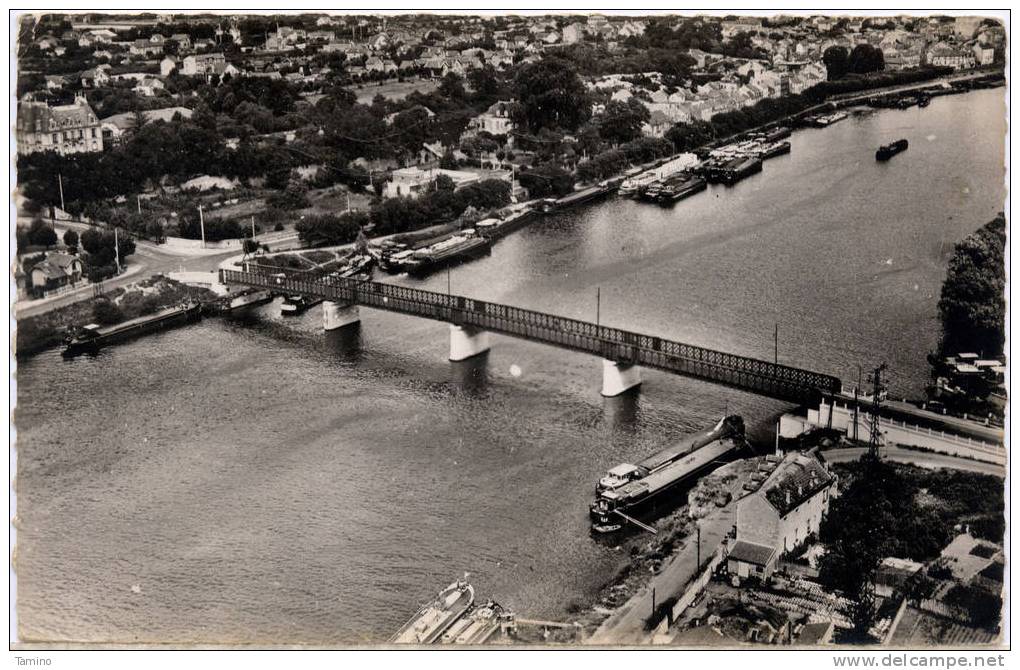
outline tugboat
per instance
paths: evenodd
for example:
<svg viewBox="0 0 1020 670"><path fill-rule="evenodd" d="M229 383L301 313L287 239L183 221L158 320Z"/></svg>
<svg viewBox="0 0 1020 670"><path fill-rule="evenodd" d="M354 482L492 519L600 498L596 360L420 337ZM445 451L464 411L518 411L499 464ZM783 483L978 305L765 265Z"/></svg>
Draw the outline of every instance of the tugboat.
<svg viewBox="0 0 1020 670"><path fill-rule="evenodd" d="M876 160L881 161L887 161L895 155L907 149L908 147L908 141L905 139L901 139L897 141L880 147L876 152Z"/></svg>
<svg viewBox="0 0 1020 670"><path fill-rule="evenodd" d="M466 614L474 602L474 588L464 579L458 579L440 592L434 601L421 607L415 614L389 641L393 644L415 644L422 645L435 643L459 619Z"/></svg>

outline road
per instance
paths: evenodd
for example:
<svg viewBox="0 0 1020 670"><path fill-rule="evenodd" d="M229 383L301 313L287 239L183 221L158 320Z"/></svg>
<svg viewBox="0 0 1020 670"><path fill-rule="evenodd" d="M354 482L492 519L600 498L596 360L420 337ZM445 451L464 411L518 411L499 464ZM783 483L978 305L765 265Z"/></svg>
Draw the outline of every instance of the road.
<svg viewBox="0 0 1020 670"><path fill-rule="evenodd" d="M646 645L651 643L652 631L645 631L645 623L653 611L653 600L658 604L673 596L679 597L683 589L698 572L698 558L697 535L692 533L683 543L677 552L650 581L646 586L610 615L585 643L589 645ZM700 553L701 565L706 564L736 523L737 500L744 493L742 487L747 478L739 477L729 486L733 498L725 507L716 509L697 522L701 527Z"/></svg>
<svg viewBox="0 0 1020 670"><path fill-rule="evenodd" d="M880 457L885 460L936 469L943 468L969 471L1001 477L1005 477L1005 468L998 464L982 462L954 456L890 446L880 447ZM841 448L820 452L828 462L833 463L847 462L859 459L867 450L867 448Z"/></svg>
<svg viewBox="0 0 1020 670"><path fill-rule="evenodd" d="M159 246L149 242L137 241L135 253L127 259L128 271L124 274L103 282L102 287L104 291L139 281L154 274L183 270L192 271L209 271L217 269L220 263L229 257L238 255L237 249L226 250L221 253L190 257L171 254L161 251ZM92 297L94 293L94 286L90 284L64 294L34 301L18 301L15 305L15 314L18 319L35 316Z"/></svg>

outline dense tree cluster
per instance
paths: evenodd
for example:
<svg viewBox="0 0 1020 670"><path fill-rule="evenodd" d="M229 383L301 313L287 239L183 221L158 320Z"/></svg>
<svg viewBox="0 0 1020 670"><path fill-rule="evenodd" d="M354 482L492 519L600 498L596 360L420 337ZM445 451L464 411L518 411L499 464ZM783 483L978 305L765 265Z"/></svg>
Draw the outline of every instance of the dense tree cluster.
<svg viewBox="0 0 1020 670"><path fill-rule="evenodd" d="M296 229L302 242L307 246L322 246L347 244L355 241L359 233L369 222L369 218L367 214L359 212L353 212L337 215L307 215L296 224Z"/></svg>
<svg viewBox="0 0 1020 670"><path fill-rule="evenodd" d="M489 179L454 190L436 183L434 190L417 198L400 197L385 199L372 208L370 218L375 234L388 234L412 231L436 223L453 221L470 207L480 211L502 207L510 202L510 185L506 181Z"/></svg>
<svg viewBox="0 0 1020 670"><path fill-rule="evenodd" d="M838 590L854 602L850 613L859 640L866 641L867 630L874 618L874 600L870 590L879 563L884 557L893 556L923 562L936 558L953 536L953 527L962 519L1001 520L1004 501L1001 480L991 476L960 471L938 470L912 470L867 458L848 465L845 474L850 480L839 497L835 498L821 527L820 538L828 550L821 560L819 579L826 587ZM921 503L919 494L922 490L939 501L936 505ZM1002 542L1001 531L999 536L989 538L996 542Z"/></svg>
<svg viewBox="0 0 1020 670"><path fill-rule="evenodd" d="M1005 265L1004 254L1006 237L1004 216L1000 215L956 245L942 288L938 306L942 325L941 353L948 355L969 351L982 353L986 356L996 356L1002 353L1005 339Z"/></svg>
<svg viewBox="0 0 1020 670"><path fill-rule="evenodd" d="M576 70L568 61L559 58L547 57L519 68L514 84L514 89L518 96L519 106L517 110L518 121L533 132L544 128L574 130L591 117L591 106L588 93Z"/></svg>

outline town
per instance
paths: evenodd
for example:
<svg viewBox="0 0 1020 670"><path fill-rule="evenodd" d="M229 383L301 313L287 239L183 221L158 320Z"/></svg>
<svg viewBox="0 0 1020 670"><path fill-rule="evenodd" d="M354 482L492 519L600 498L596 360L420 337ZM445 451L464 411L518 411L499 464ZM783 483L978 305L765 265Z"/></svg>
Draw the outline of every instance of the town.
<svg viewBox="0 0 1020 670"><path fill-rule="evenodd" d="M426 432L406 408L468 394L480 376L484 399L519 380L538 344L602 358L600 420L561 400L580 437L606 443L577 483L541 479L548 490L583 491L568 524L583 525L593 573L570 602L509 585L528 581L536 570L497 578L508 557L481 568L436 552L429 576L447 559L449 577L391 597L386 614L361 627L349 619L333 631L344 644L773 647L996 645L1003 640L1007 372L1004 320L1006 217L993 189L965 224L957 209L933 246L927 275L907 265L913 287L889 284L904 255L892 252L846 280L856 290L923 302L929 348L910 350L911 377L884 364L891 351L872 351L873 338L839 355L799 343L780 356L780 319L838 318L832 305L752 317L768 325L767 354L669 305L692 329L667 329L656 311L643 323L621 322L621 302L643 302L642 294L601 293L615 273L594 279L556 255L539 267L530 256L586 246L568 235L593 202L619 227L601 250L621 266L661 260L675 239L649 240L647 217L679 217L701 197L738 222L759 197L768 216L797 194L771 200L737 182L776 183L772 165L790 165L807 139L820 144L852 125L909 114L856 161L890 170L955 130L922 133L911 126L973 96L1003 92L1007 31L996 19L970 16L748 16L589 14L455 16L438 14L66 14L25 15L18 29L16 354L32 375L62 348L61 374L138 375L144 361L111 361L109 351L147 345L206 325L201 316L225 317L205 338L223 351L222 384L250 366L259 374L220 392L157 395L135 408L152 426L145 443L170 426L189 444L227 458L229 437L195 437L182 424L217 421L217 403L240 388L229 415L265 412L266 392L301 397L307 360L265 369L240 335L273 340L267 360L288 360L294 348L330 347L324 369L342 371L342 393L373 398L362 365L380 386L405 373L401 408L380 390L374 402L395 416L394 444ZM643 371L689 384L719 385L681 430L604 427L615 421L664 425L676 418L654 400L635 409ZM348 407L332 429L294 405L275 419L314 443L368 416ZM449 323L449 365L472 381L448 392L431 362L437 349L418 321ZM594 296L594 313L555 302L555 283L530 293L524 268ZM22 458L29 482L64 456L32 454L39 419L29 404ZM526 430L499 414L472 421L550 441L560 417L554 410ZM431 484L462 468L484 482L494 468L457 450ZM366 450L364 458L408 478L419 456ZM483 368L510 337L521 341L505 379ZM449 513L438 497L404 504L429 529L432 503ZM146 466L117 450L101 473ZM706 254L721 228L682 241ZM518 476L515 445L490 457ZM534 455L530 465L554 476L558 456ZM218 460L189 452L202 469L230 476ZM834 226L807 233L849 247ZM209 643L183 626L167 639ZM400 339L401 355L363 352ZM857 304L847 323L881 318ZM202 358L196 337L175 358ZM138 398L163 392L136 380ZM451 427L435 441L464 444ZM371 528L375 510L349 517ZM467 518L474 503L451 494ZM315 465L304 474L331 488ZM240 447L257 466L266 454ZM746 299L738 286L721 304ZM764 410L749 399L752 393L773 403ZM502 273L519 283L496 290ZM854 293L840 284L833 304ZM385 433L366 433L356 451ZM689 401L696 392L668 387ZM349 496L371 495L336 484Z"/></svg>

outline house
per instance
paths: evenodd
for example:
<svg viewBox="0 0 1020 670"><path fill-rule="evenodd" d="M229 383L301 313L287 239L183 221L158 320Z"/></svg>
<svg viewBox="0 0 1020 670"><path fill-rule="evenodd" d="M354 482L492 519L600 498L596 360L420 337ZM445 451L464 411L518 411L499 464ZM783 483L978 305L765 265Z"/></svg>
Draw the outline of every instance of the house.
<svg viewBox="0 0 1020 670"><path fill-rule="evenodd" d="M125 112L101 119L101 129L104 142L110 144L117 144L125 133L133 129L135 124L135 112ZM178 114L185 119L191 118L193 111L184 107L170 107L153 110L149 110L142 112L146 122L160 121L169 122Z"/></svg>
<svg viewBox="0 0 1020 670"><path fill-rule="evenodd" d="M182 33L178 33L171 36L168 41L176 43L177 47L178 53L186 53L192 50L193 45L189 35Z"/></svg>
<svg viewBox="0 0 1020 670"><path fill-rule="evenodd" d="M740 500L737 507L737 541L727 559L729 571L741 578L753 577L764 580L771 576L780 557L800 546L812 535L817 533L831 498L835 494L837 478L811 453L790 453L779 462L757 491Z"/></svg>
<svg viewBox="0 0 1020 670"><path fill-rule="evenodd" d="M966 69L975 67L976 60L974 52L966 49L957 49L945 44L938 44L928 52L928 63L934 66L949 67L955 69Z"/></svg>
<svg viewBox="0 0 1020 670"><path fill-rule="evenodd" d="M63 253L49 253L44 260L33 267L30 273L31 280L33 288L38 291L47 291L64 286L75 283L81 279L83 274L83 262L76 256Z"/></svg>
<svg viewBox="0 0 1020 670"><path fill-rule="evenodd" d="M494 135L510 135L514 129L515 125L511 117L511 111L514 105L514 101L498 101L492 105L484 112L469 121L468 128L478 132L484 131Z"/></svg>
<svg viewBox="0 0 1020 670"><path fill-rule="evenodd" d="M83 94L77 94L73 104L53 106L29 98L19 101L16 126L17 152L22 155L43 151L54 151L62 155L103 151L103 142L99 121Z"/></svg>
<svg viewBox="0 0 1020 670"><path fill-rule="evenodd" d="M142 56L152 56L162 54L164 46L162 36L158 36L160 37L159 43L144 39L138 39L131 43L129 47L129 53L133 55Z"/></svg>
<svg viewBox="0 0 1020 670"><path fill-rule="evenodd" d="M49 75L45 77L47 91L48 90L57 90L62 88L69 83L68 79L64 76L60 75Z"/></svg>
<svg viewBox="0 0 1020 670"><path fill-rule="evenodd" d="M392 180L386 183L383 196L387 198L398 197L407 197L416 198L428 191L439 175L446 175L452 179L456 188L479 181L479 174L472 172L437 169L424 169L414 166L392 171Z"/></svg>
<svg viewBox="0 0 1020 670"><path fill-rule="evenodd" d="M585 31L585 25L578 23L573 23L563 28L562 33L562 44L575 44L583 40Z"/></svg>
<svg viewBox="0 0 1020 670"><path fill-rule="evenodd" d="M198 54L186 56L181 62L181 74L186 76L203 75L214 73L219 64L225 64L225 57L223 53L218 53Z"/></svg>
<svg viewBox="0 0 1020 670"><path fill-rule="evenodd" d="M978 43L975 43L972 50L974 54L976 64L980 66L989 65L993 64L995 55L994 47Z"/></svg>
<svg viewBox="0 0 1020 670"><path fill-rule="evenodd" d="M80 81L83 88L98 88L106 85L109 81L109 77L104 69L100 68L84 70L80 76Z"/></svg>
<svg viewBox="0 0 1020 670"><path fill-rule="evenodd" d="M165 86L161 80L154 78L145 78L140 81L131 89L136 93L145 97L152 97L156 95L157 91L164 90Z"/></svg>
<svg viewBox="0 0 1020 670"><path fill-rule="evenodd" d="M427 119L432 119L436 116L434 112L424 105L417 105L407 110L403 110L389 114L384 117L384 120L387 125L391 125L397 116L405 111L423 110L425 112Z"/></svg>
<svg viewBox="0 0 1020 670"><path fill-rule="evenodd" d="M177 68L178 62L176 58L172 56L165 56L160 62L160 74L165 77L168 76Z"/></svg>
<svg viewBox="0 0 1020 670"><path fill-rule="evenodd" d="M674 124L663 112L657 110L650 113L649 121L642 126L642 134L653 137L663 137L670 127Z"/></svg>

